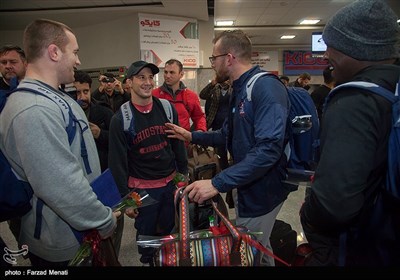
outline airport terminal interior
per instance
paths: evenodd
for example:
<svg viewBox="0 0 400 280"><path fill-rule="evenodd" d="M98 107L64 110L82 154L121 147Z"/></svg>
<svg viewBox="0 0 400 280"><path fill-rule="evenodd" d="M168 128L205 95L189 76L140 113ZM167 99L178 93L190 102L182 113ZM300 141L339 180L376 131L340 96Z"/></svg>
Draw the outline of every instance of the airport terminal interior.
<svg viewBox="0 0 400 280"><path fill-rule="evenodd" d="M30 0L24 1L0 0L0 46L7 44L22 45L22 34L26 25L35 18L41 17L61 21L75 29L80 46L79 56L82 63L80 70L86 71L93 80L92 92L100 85L99 76L107 72L113 73L120 82L126 77L126 70L133 61L142 60L153 63L160 67L160 72L155 78L155 87L164 83L163 72L164 64L167 59L177 56L184 64L184 75L182 79L186 86L198 93L214 78L215 72L209 59L213 51L212 38L224 30L241 29L248 34L253 44L253 65L258 64L264 70L289 77L291 82L295 81L299 75L305 72L310 73L312 78L308 90L309 94L323 82L322 70L328 65L322 56L324 50L313 49L315 40L319 40L326 23L333 14L352 0L222 0L167 0L163 1L147 0L61 1L52 1ZM296 182L298 189L290 193L276 218L289 224L297 233L297 245L307 242L300 223L299 211L302 205L309 182L304 181ZM125 216L122 241L118 259L123 267L142 266L135 239L134 219ZM0 235L10 250L18 250L18 245L6 222L0 222ZM15 266L30 266L30 260L20 255L16 257ZM400 16L400 0L386 0L394 11ZM176 42L173 36L185 33L185 42ZM151 39L154 30L160 23L168 26L157 30L158 35ZM318 19L316 23L299 24L302 19ZM229 209L229 219L234 221L236 216L234 209ZM220 21L232 21L231 26L220 25ZM206 101L200 100L203 111ZM288 39L281 36L294 36ZM169 45L180 46L174 48Z"/></svg>

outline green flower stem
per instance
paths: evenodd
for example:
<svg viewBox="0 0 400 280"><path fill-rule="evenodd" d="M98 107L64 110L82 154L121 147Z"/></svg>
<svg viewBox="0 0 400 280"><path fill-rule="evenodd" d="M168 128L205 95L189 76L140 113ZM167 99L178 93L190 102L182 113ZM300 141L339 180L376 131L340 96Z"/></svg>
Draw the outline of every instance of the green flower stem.
<svg viewBox="0 0 400 280"><path fill-rule="evenodd" d="M91 244L88 242L84 242L80 247L77 252L74 258L69 262L69 266L77 266L83 262L86 258L90 256L91 250Z"/></svg>

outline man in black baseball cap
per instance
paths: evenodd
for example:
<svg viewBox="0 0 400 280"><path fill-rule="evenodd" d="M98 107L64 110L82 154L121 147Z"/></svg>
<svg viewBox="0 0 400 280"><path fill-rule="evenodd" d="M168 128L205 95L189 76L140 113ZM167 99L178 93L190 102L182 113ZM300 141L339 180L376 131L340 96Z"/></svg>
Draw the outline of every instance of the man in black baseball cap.
<svg viewBox="0 0 400 280"><path fill-rule="evenodd" d="M183 141L168 138L165 129L165 122L172 122L178 125L178 117L175 107L166 100L161 100L151 94L155 84L155 75L160 72L156 65L142 61L135 61L129 68L126 75L126 82L130 89L131 100L123 104L112 118L109 133L109 166L122 196L126 195L129 191L134 190L140 194L144 191L159 203L138 209L138 215L131 209L127 209L125 213L130 217L135 218L135 225L138 235L161 236L170 234L175 224L175 213L173 193L176 188L173 179L178 171L183 174L188 174L186 150ZM145 266L152 266L155 252L154 248L138 246L138 251L141 256L139 261ZM170 120L169 116L173 116Z"/></svg>
<svg viewBox="0 0 400 280"><path fill-rule="evenodd" d="M159 68L155 65L151 63L148 63L144 61L135 61L137 62L133 62L129 68L126 75L127 78L130 78L135 75L139 72L145 67L149 67L153 74L154 75L158 73L159 73Z"/></svg>

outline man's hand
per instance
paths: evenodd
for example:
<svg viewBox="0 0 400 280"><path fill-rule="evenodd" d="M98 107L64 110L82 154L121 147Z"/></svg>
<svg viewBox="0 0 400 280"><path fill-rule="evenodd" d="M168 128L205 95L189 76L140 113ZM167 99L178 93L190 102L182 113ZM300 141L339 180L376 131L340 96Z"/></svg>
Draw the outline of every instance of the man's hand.
<svg viewBox="0 0 400 280"><path fill-rule="evenodd" d="M94 138L97 139L98 139L98 138L100 135L101 130L96 124L89 122L90 129L92 133Z"/></svg>
<svg viewBox="0 0 400 280"><path fill-rule="evenodd" d="M133 219L134 218L136 218L139 214L138 209L135 209L131 207L129 209L128 207L125 211L125 214L129 217Z"/></svg>
<svg viewBox="0 0 400 280"><path fill-rule="evenodd" d="M122 95L124 94L124 90L123 90L121 81L120 81L117 79L115 79L114 84L116 90L120 92L121 96Z"/></svg>
<svg viewBox="0 0 400 280"><path fill-rule="evenodd" d="M100 75L99 78L99 89L98 87L99 92L103 92L105 85L105 83L101 81L104 79L107 79L107 77L103 75Z"/></svg>
<svg viewBox="0 0 400 280"><path fill-rule="evenodd" d="M191 142L192 138L192 133L181 127L177 125L171 123L167 123L164 125L166 125L168 129L166 130L167 136L168 138L172 138L181 140L189 142Z"/></svg>
<svg viewBox="0 0 400 280"><path fill-rule="evenodd" d="M122 214L121 211L115 211L117 212L113 212L113 215L117 218Z"/></svg>
<svg viewBox="0 0 400 280"><path fill-rule="evenodd" d="M188 194L188 199L197 203L201 204L207 200L213 197L219 193L217 189L212 185L211 180L198 180L191 184L186 187L183 194Z"/></svg>

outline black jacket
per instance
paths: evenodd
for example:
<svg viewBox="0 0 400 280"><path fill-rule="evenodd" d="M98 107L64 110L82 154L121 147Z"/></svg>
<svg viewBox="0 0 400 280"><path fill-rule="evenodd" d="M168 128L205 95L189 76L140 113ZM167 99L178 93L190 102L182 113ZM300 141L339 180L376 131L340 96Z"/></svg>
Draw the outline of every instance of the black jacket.
<svg viewBox="0 0 400 280"><path fill-rule="evenodd" d="M113 113L111 109L105 106L107 105L96 104L91 101L88 118L89 122L96 124L101 129L99 137L95 141L98 153L102 172L108 168L108 157L109 129L111 120Z"/></svg>
<svg viewBox="0 0 400 280"><path fill-rule="evenodd" d="M320 245L327 246L327 240L330 240L333 250L337 250L339 234L344 230L357 224L361 212L372 203L373 192L384 183L387 163L388 138L392 124L391 118L392 104L384 98L365 90L356 88L352 89L345 88L338 91L329 102L323 116L323 124L321 134L321 157L315 175L310 194L306 198L301 211L301 221L308 241L316 247ZM375 83L394 92L400 72L400 67L393 65L376 65L364 69L355 76L353 81L366 81Z"/></svg>
<svg viewBox="0 0 400 280"><path fill-rule="evenodd" d="M99 102L107 104L107 105L114 113L120 108L122 104L130 100L130 95L127 93L122 94L119 92L114 90L113 94L110 96L106 93L105 92L101 92L97 89L92 93L92 98Z"/></svg>

